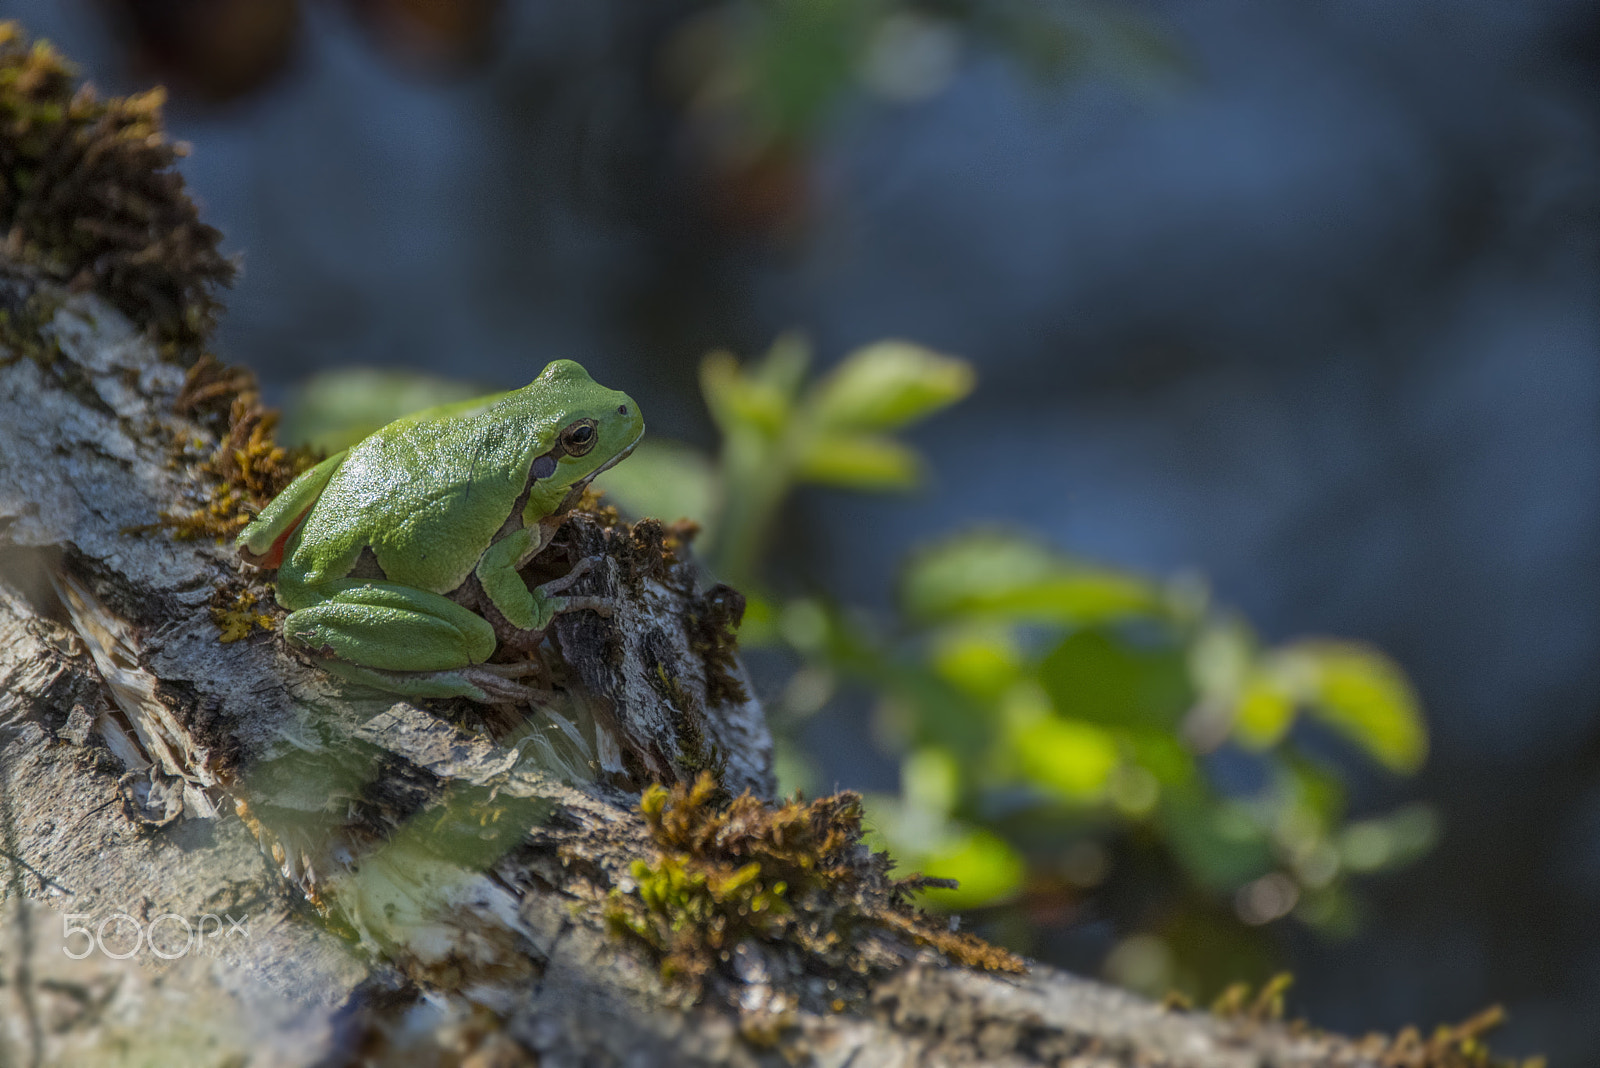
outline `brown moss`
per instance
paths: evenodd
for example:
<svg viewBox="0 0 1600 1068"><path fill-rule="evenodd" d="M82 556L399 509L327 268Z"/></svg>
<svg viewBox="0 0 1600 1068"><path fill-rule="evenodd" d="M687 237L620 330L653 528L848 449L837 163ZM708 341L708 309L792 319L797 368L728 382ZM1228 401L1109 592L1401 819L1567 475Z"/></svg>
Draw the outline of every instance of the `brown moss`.
<svg viewBox="0 0 1600 1068"><path fill-rule="evenodd" d="M100 293L162 344L166 355L193 360L219 309L214 290L230 284L236 268L216 250L221 234L201 222L174 163L187 148L166 139L161 111L165 92L159 88L125 98L100 99L89 85L76 85L77 70L46 42L30 43L17 22L0 22L0 238L5 258L27 264L72 288Z"/></svg>
<svg viewBox="0 0 1600 1068"><path fill-rule="evenodd" d="M615 507L605 503L603 493L591 485L586 487L572 510L594 515L603 527L609 529L618 525L621 521L620 513Z"/></svg>
<svg viewBox="0 0 1600 1068"><path fill-rule="evenodd" d="M25 289L15 293L8 287L0 287L0 367L25 357L46 368L54 365L60 353L59 342L47 328L60 306L62 298L59 293L48 289Z"/></svg>
<svg viewBox="0 0 1600 1068"><path fill-rule="evenodd" d="M672 670L670 657L657 657L648 680L654 692L670 712L679 749L676 761L685 778L704 770L716 773L720 766L720 755L714 746L708 746L702 727L703 709L699 708L680 678Z"/></svg>
<svg viewBox="0 0 1600 1068"><path fill-rule="evenodd" d="M705 671L707 703L713 707L742 704L750 698L741 678L738 663L736 630L743 620L746 604L744 596L730 586L719 584L700 594L690 606L686 627L691 649L701 657Z"/></svg>
<svg viewBox="0 0 1600 1068"><path fill-rule="evenodd" d="M206 354L192 365L174 407L179 413L219 426L220 442L209 450L200 439L177 443L178 460L188 460L196 494L204 501L192 509L161 511L156 527L170 531L178 539L209 537L224 539L233 537L296 476L317 462L318 457L306 449L288 449L276 443L274 434L280 413L263 406L252 374L241 368L228 368Z"/></svg>
<svg viewBox="0 0 1600 1068"><path fill-rule="evenodd" d="M252 373L243 367L223 365L213 354L204 353L187 370L184 383L173 403L174 413L216 426L220 434L226 431L226 420L237 397L259 392Z"/></svg>
<svg viewBox="0 0 1600 1068"><path fill-rule="evenodd" d="M1407 1028L1394 1037L1372 1036L1363 1043L1363 1051L1374 1057L1383 1068L1545 1068L1545 1058L1537 1057L1516 1061L1494 1057L1484 1036L1505 1022L1505 1012L1500 1006L1492 1006L1460 1024L1440 1026L1426 1039L1416 1027Z"/></svg>
<svg viewBox="0 0 1600 1068"><path fill-rule="evenodd" d="M1424 1038L1420 1030L1410 1026L1393 1037L1373 1033L1358 1043L1359 1051L1384 1068L1545 1068L1542 1056L1519 1061L1494 1057L1487 1043L1485 1035L1505 1022L1505 1012L1495 1005L1460 1024L1437 1027L1431 1037ZM1285 1011L1285 996L1294 979L1285 972L1265 982L1258 991L1245 982L1231 984L1213 1003L1210 1012L1223 1018L1252 1025L1283 1022ZM1167 1008L1186 1011L1191 1007L1182 995L1168 995ZM1290 1030L1310 1034L1313 1029L1303 1019L1289 1023Z"/></svg>
<svg viewBox="0 0 1600 1068"><path fill-rule="evenodd" d="M639 581L647 579L663 583L669 582L671 569L679 562L677 551L680 547L676 542L669 542L666 526L658 519L644 518L631 525L621 525L627 536L625 551L618 556L626 571L626 580L629 585L636 585Z"/></svg>
<svg viewBox="0 0 1600 1068"><path fill-rule="evenodd" d="M1214 1000L1211 1011L1216 1015L1232 1019L1243 1019L1257 1022L1282 1021L1284 1014L1284 997L1293 982L1293 976L1288 973L1282 973L1265 982L1259 990L1253 993L1250 984L1242 982L1231 984Z"/></svg>
<svg viewBox="0 0 1600 1068"><path fill-rule="evenodd" d="M664 976L683 982L695 998L701 996L710 982L733 982L726 970L734 951L747 942L793 957L796 966L814 974L858 979L901 960L897 955L873 956L865 933L874 931L928 947L963 965L993 970L1023 971L1022 960L971 936L949 931L943 922L922 916L906 902L907 885L887 878L888 857L871 854L862 843L862 810L859 795L845 792L805 804L798 799L773 807L747 793L729 801L710 774L702 774L692 786L650 787L641 797L640 810L658 852L654 859L633 863L634 892L612 892L605 914L613 929L643 943L657 956Z"/></svg>

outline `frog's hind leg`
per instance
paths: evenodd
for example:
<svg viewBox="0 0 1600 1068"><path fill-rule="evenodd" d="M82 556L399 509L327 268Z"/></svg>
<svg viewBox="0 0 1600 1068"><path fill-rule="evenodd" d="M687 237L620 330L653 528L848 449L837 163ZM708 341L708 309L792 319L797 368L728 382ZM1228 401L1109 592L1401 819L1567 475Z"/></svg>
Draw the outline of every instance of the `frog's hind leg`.
<svg viewBox="0 0 1600 1068"><path fill-rule="evenodd" d="M393 583L353 580L323 588L324 600L288 615L284 625L284 637L318 654L367 667L393 671L433 671L460 668L489 659L496 645L492 627L481 616L438 594Z"/></svg>
<svg viewBox="0 0 1600 1068"><path fill-rule="evenodd" d="M497 648L493 627L479 615L440 595L392 583L351 581L337 585L325 600L290 614L283 625L285 638L313 654L325 668L351 681L414 697L466 696L481 701L521 700L528 689L506 677L517 673L486 669L483 663Z"/></svg>

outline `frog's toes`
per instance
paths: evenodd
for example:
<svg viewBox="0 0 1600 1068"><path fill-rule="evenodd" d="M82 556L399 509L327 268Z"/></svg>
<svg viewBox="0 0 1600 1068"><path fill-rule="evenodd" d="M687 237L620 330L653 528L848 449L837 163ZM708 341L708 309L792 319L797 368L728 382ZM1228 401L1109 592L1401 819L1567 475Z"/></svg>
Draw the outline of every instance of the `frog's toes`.
<svg viewBox="0 0 1600 1068"><path fill-rule="evenodd" d="M508 668L519 668L527 665L498 665L482 664L459 669L455 674L481 692L482 696L472 694L473 699L490 704L537 705L542 691L516 681L504 671ZM536 673L541 669L535 665L531 672L517 672L517 674Z"/></svg>
<svg viewBox="0 0 1600 1068"><path fill-rule="evenodd" d="M539 585L536 590L547 596L553 596L566 590L580 578L586 575L606 558L602 555L593 555L579 559L564 576Z"/></svg>
<svg viewBox="0 0 1600 1068"><path fill-rule="evenodd" d="M594 596L574 596L560 598L560 606L559 611L566 612L581 610L588 610L593 611L603 617L609 618L613 610L613 603L611 599Z"/></svg>
<svg viewBox="0 0 1600 1068"><path fill-rule="evenodd" d="M547 670L544 664L535 660L529 660L510 663L486 663L473 666L470 670L489 672L504 678L515 678L531 675L544 675Z"/></svg>

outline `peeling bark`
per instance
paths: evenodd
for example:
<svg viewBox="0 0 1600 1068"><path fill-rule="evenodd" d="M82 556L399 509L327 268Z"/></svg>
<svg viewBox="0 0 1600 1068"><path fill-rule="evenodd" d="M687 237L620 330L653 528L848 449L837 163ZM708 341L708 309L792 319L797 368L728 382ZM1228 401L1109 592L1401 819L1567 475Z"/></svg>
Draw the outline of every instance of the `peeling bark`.
<svg viewBox="0 0 1600 1068"><path fill-rule="evenodd" d="M574 516L548 561L605 556L573 593L609 598L613 613L563 616L549 646L552 700L546 709L484 709L466 702L405 703L342 685L289 654L271 632L224 644L210 610L218 588L259 588L262 577L222 545L176 541L150 526L195 489L173 443L216 443L209 427L173 413L185 378L104 301L57 291L19 267L0 271L0 305L48 296L53 309L34 352L0 350L0 852L6 922L0 938L0 1063L325 1065L445 1060L475 1064L1163 1065L1211 1068L1378 1064L1379 1049L1263 1023L1176 1012L1039 965L1020 978L967 971L885 929L857 934L883 965L842 983L795 968L776 948L742 943L717 994L692 1005L641 948L608 931L602 912L609 893L632 888L631 863L652 849L634 805L641 786L713 769L728 789L771 796L770 738L736 660L716 637L739 609L730 590L700 591L692 562L661 525ZM103 923L102 945L120 953L136 926L152 934L124 961L95 949L73 960Z"/></svg>

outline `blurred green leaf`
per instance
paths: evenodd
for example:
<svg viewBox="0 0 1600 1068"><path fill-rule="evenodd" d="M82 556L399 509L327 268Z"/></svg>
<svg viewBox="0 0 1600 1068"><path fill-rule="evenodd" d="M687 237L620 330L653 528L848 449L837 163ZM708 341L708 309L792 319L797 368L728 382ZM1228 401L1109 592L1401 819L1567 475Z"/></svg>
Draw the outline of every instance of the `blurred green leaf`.
<svg viewBox="0 0 1600 1068"><path fill-rule="evenodd" d="M602 474L594 483L633 517L651 516L668 520L686 516L705 527L713 514L716 490L716 472L709 458L693 447L669 440L645 439L627 460Z"/></svg>
<svg viewBox="0 0 1600 1068"><path fill-rule="evenodd" d="M1295 911L1297 917L1326 936L1336 938L1350 937L1360 930L1362 918L1358 903L1344 885L1336 883L1329 886L1315 889L1304 894Z"/></svg>
<svg viewBox="0 0 1600 1068"><path fill-rule="evenodd" d="M914 710L912 738L918 741L941 745L959 753L978 754L986 747L992 729L979 707L965 694L919 664L895 663L876 666L859 665L860 672L878 672L878 686L893 696L897 701Z"/></svg>
<svg viewBox="0 0 1600 1068"><path fill-rule="evenodd" d="M901 603L908 617L921 622L994 618L1018 621L1083 625L1134 617L1159 615L1164 609L1160 591L1150 582L1122 573L1077 562L1027 537L1003 531L984 531L958 536L919 552L912 556L901 582Z"/></svg>
<svg viewBox="0 0 1600 1068"><path fill-rule="evenodd" d="M1130 750L1135 761L1154 775L1163 787L1188 787L1197 779L1197 769L1195 755L1173 731L1159 729L1135 727L1121 732L1121 740Z"/></svg>
<svg viewBox="0 0 1600 1068"><path fill-rule="evenodd" d="M1437 839L1438 829L1437 817L1428 805L1410 804L1384 816L1352 823L1340 835L1339 850L1345 867L1354 872L1370 872L1408 862L1428 851Z"/></svg>
<svg viewBox="0 0 1600 1068"><path fill-rule="evenodd" d="M921 464L918 454L908 447L885 437L830 433L811 438L798 460L797 476L804 481L862 490L904 489L915 485L920 475Z"/></svg>
<svg viewBox="0 0 1600 1068"><path fill-rule="evenodd" d="M1286 734L1295 717L1296 705L1292 694L1270 676L1255 672L1247 680L1238 697L1235 710L1234 733L1239 742L1248 748L1259 751L1268 749L1278 744Z"/></svg>
<svg viewBox="0 0 1600 1068"><path fill-rule="evenodd" d="M791 397L781 384L745 373L731 352L717 351L707 355L701 363L701 382L702 392L714 421L728 435L755 430L767 437L777 437L790 415Z"/></svg>
<svg viewBox="0 0 1600 1068"><path fill-rule="evenodd" d="M1012 634L1004 628L992 626L973 626L949 632L936 641L932 654L932 664L941 677L974 698L988 702L997 701L1018 679L1023 667L1021 653Z"/></svg>
<svg viewBox="0 0 1600 1068"><path fill-rule="evenodd" d="M728 69L720 80L726 87L722 92L743 103L744 119L755 127L746 133L753 140L744 146L748 151L775 143L790 144L814 137L836 103L853 82L868 31L884 6L876 0L782 0L742 5L734 10L732 45L723 56Z"/></svg>
<svg viewBox="0 0 1600 1068"><path fill-rule="evenodd" d="M811 345L803 333L791 331L778 336L764 357L755 363L749 372L752 379L790 404L795 400L811 362Z"/></svg>
<svg viewBox="0 0 1600 1068"><path fill-rule="evenodd" d="M1290 784L1288 792L1313 812L1324 828L1335 827L1343 818L1346 801L1346 792L1342 779L1333 769L1313 763L1306 759L1292 754L1281 754L1282 772Z"/></svg>
<svg viewBox="0 0 1600 1068"><path fill-rule="evenodd" d="M780 608L770 599L755 593L747 593L746 598L746 611L738 632L739 644L746 648L760 648L776 644L779 638L779 628Z"/></svg>
<svg viewBox="0 0 1600 1068"><path fill-rule="evenodd" d="M1162 822L1174 855L1200 885L1214 892L1230 892L1271 870L1274 862L1270 841L1264 829L1251 817L1247 808L1239 803L1211 799L1196 787L1185 790L1168 791L1160 808Z"/></svg>
<svg viewBox="0 0 1600 1068"><path fill-rule="evenodd" d="M1417 696L1397 664L1376 650L1354 643L1319 640L1298 643L1281 651L1280 666L1287 676L1299 680L1311 713L1347 735L1383 765L1398 773L1416 772L1426 757L1428 740Z"/></svg>
<svg viewBox="0 0 1600 1068"><path fill-rule="evenodd" d="M1432 813L1403 813L1346 827L1342 772L1310 761L1292 728L1302 710L1327 722L1388 768L1413 770L1427 749L1415 697L1397 666L1363 646L1323 641L1266 649L1246 621L1216 606L1198 577L1162 582L1077 560L1022 532L989 530L952 537L912 555L900 579L900 627L819 598L751 598L740 640L748 646L781 642L803 662L774 706L793 720L813 713L840 690L863 689L872 699L874 740L902 758L901 796L870 802L877 833L903 867L962 880L961 891L927 895L943 908L984 906L1016 893L1034 862L1042 879L1060 878L1064 832L1104 850L1116 839L1153 852L1152 910L1193 919L1189 933L1163 922L1175 983L1217 971L1216 945L1266 948L1253 927L1292 913L1328 931L1354 923L1348 876L1399 863L1432 843ZM807 481L872 490L906 486L918 471L919 456L888 433L952 402L971 389L971 367L903 342L886 342L851 353L824 381L805 389L808 348L794 335L743 369L726 353L709 356L702 369L707 401L725 437L715 470L688 451L635 460L634 473L648 491L718 510L708 557L725 581L755 581L768 532L796 482ZM1241 798L1219 794L1200 759L1231 744L1253 751L1243 764L1265 773L1267 786ZM642 497L618 485L619 498Z"/></svg>
<svg viewBox="0 0 1600 1068"><path fill-rule="evenodd" d="M481 386L408 371L350 368L320 372L307 380L293 392L286 406L280 436L286 443L308 446L331 453L342 450L403 415L434 406L470 399L491 392Z"/></svg>
<svg viewBox="0 0 1600 1068"><path fill-rule="evenodd" d="M970 393L976 380L972 367L966 361L942 355L905 341L884 341L857 350L846 357L816 388L811 408L818 423L829 428L876 431L897 429L959 401Z"/></svg>
<svg viewBox="0 0 1600 1068"><path fill-rule="evenodd" d="M1135 724L1174 729L1193 700L1183 659L1177 648L1137 649L1104 630L1088 629L1068 635L1039 664L1039 679L1055 706L1063 715L1103 725L1116 726Z"/></svg>
<svg viewBox="0 0 1600 1068"><path fill-rule="evenodd" d="M946 816L953 810L961 792L962 769L955 757L948 749L935 746L926 746L908 754L901 762L901 793L906 803L920 810Z"/></svg>
<svg viewBox="0 0 1600 1068"><path fill-rule="evenodd" d="M1028 779L1064 801L1076 804L1095 803L1104 796L1107 785L1120 760L1120 753L1114 736L1096 725L1051 716L1015 728L1011 741L1017 763Z"/></svg>
<svg viewBox="0 0 1600 1068"><path fill-rule="evenodd" d="M1196 687L1205 698L1231 701L1242 687L1256 654L1256 642L1249 628L1231 615L1206 621L1201 617L1197 633L1191 643L1188 654L1189 670ZM1174 599L1169 593L1169 602Z"/></svg>

